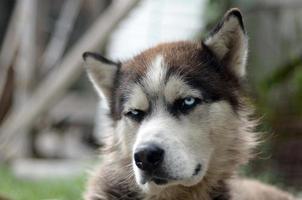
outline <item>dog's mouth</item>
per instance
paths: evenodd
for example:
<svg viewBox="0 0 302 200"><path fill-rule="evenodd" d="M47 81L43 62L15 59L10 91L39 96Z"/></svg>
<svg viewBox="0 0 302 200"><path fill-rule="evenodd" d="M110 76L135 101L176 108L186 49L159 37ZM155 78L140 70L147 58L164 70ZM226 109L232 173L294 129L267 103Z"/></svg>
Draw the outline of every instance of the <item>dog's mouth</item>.
<svg viewBox="0 0 302 200"><path fill-rule="evenodd" d="M143 185L149 182L153 182L157 185L163 185L167 184L172 181L173 181L177 180L174 178L161 176L151 175L142 175L141 182L142 186Z"/></svg>
<svg viewBox="0 0 302 200"><path fill-rule="evenodd" d="M156 184L157 185L166 185L166 184L175 182L183 180L180 178L172 177L165 174L158 174L154 173L150 174L146 173L142 173L144 174L141 174L141 184L143 185L149 182L152 182ZM195 169L193 174L191 178L195 176L198 176L201 170L201 164L198 164Z"/></svg>
<svg viewBox="0 0 302 200"><path fill-rule="evenodd" d="M168 183L168 180L167 179L159 178L152 178L151 181L152 181L158 185L163 185Z"/></svg>
<svg viewBox="0 0 302 200"><path fill-rule="evenodd" d="M189 163L185 164L187 160L183 158L183 161L169 158L167 154L163 148L157 144L153 143L146 143L139 146L135 148L133 156L133 164L135 175L136 180L139 185L149 187L149 185L156 186L156 185L165 187L168 185L174 185L178 184L185 185L192 184L199 180L202 176L203 167L201 162L192 161L188 159Z"/></svg>
<svg viewBox="0 0 302 200"><path fill-rule="evenodd" d="M168 183L169 181L170 180L165 178L159 177L153 177L149 180L151 181L158 185L164 185Z"/></svg>

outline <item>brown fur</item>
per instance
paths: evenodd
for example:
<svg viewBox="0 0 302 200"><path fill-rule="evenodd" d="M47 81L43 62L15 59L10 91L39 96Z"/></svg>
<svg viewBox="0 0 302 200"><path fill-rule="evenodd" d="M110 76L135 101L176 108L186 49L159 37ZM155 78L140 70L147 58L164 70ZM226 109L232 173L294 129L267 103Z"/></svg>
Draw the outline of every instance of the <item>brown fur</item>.
<svg viewBox="0 0 302 200"><path fill-rule="evenodd" d="M256 123L249 119L251 110L245 100L242 79L243 73L234 68L244 66L247 43L240 12L234 8L226 14L223 21L211 35L214 39L203 42L179 42L162 44L143 52L129 61L122 63L115 76L115 83L112 94L109 98L111 116L116 123L122 116L123 105L127 100L127 94L132 83L139 83L153 61L157 55L161 55L168 68L168 73L178 73L191 85L195 88L208 94L207 98L209 102L225 101L232 106L235 120L224 119L230 123L228 127L215 126L210 135L211 142L216 145L206 174L198 184L188 187L177 185L167 187L157 194L145 194L138 186L134 178L131 153L123 150L121 138L114 133L116 124L112 124L109 130L113 132L108 145L112 151L103 155L101 164L93 174L89 182L85 196L85 200L263 200L292 200L292 196L273 187L254 181L238 179L236 175L239 166L246 163L252 156L252 152L257 143L256 134L252 131ZM228 20L233 20L230 25ZM223 133L233 133L228 135Z"/></svg>

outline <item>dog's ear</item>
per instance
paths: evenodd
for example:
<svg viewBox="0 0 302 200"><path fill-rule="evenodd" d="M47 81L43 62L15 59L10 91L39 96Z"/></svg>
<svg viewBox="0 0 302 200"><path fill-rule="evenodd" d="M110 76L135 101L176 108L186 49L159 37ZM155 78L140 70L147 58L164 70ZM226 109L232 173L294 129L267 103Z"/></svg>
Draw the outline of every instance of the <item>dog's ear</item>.
<svg viewBox="0 0 302 200"><path fill-rule="evenodd" d="M227 11L222 20L212 31L209 36L205 39L204 44L207 45L221 62L232 71L239 77L244 77L246 69L245 68L247 57L248 45L248 41L244 26L242 15L239 9L234 8Z"/></svg>
<svg viewBox="0 0 302 200"><path fill-rule="evenodd" d="M114 88L115 80L121 63L117 63L110 60L97 53L86 52L83 54L83 58L85 62L85 67L89 78L96 90L99 96L106 99L108 101L110 100Z"/></svg>

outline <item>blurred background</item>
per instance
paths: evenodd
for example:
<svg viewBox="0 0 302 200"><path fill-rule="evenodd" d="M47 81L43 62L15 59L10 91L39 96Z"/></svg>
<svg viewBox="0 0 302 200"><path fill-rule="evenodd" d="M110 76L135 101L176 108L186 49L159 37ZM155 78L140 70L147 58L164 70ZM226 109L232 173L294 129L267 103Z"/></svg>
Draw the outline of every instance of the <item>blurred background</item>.
<svg viewBox="0 0 302 200"><path fill-rule="evenodd" d="M178 40L201 40L230 7L239 7L243 13L249 38L249 47L248 78L250 85L250 92L256 108L255 117L262 119L258 129L264 141L260 146L256 158L251 161L248 166L243 167L241 173L278 186L297 194L302 190L302 0L296 0L119 0L0 0L0 200L9 199L13 200L58 199L81 199L88 171L98 162L97 154L102 142L99 138L103 134L101 125L95 125L95 121L102 121L100 114L103 110L98 104L98 99L83 71L81 54L88 50L101 52L113 59L124 60L159 42Z"/></svg>

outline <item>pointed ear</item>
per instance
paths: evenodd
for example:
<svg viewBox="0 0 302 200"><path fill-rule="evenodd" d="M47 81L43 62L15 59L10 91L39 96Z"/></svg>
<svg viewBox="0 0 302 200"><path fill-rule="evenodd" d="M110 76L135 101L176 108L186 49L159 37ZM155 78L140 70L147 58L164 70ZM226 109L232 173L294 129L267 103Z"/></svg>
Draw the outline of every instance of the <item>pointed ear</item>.
<svg viewBox="0 0 302 200"><path fill-rule="evenodd" d="M85 62L85 67L89 78L97 92L100 97L104 98L108 101L111 98L114 87L115 78L119 70L120 63L117 63L110 60L97 53L86 52L83 54L83 58Z"/></svg>
<svg viewBox="0 0 302 200"><path fill-rule="evenodd" d="M242 15L239 9L234 8L227 11L222 20L212 31L209 36L203 43L208 46L222 63L232 71L239 77L243 77L246 72L246 64L248 48L248 41L244 26Z"/></svg>

